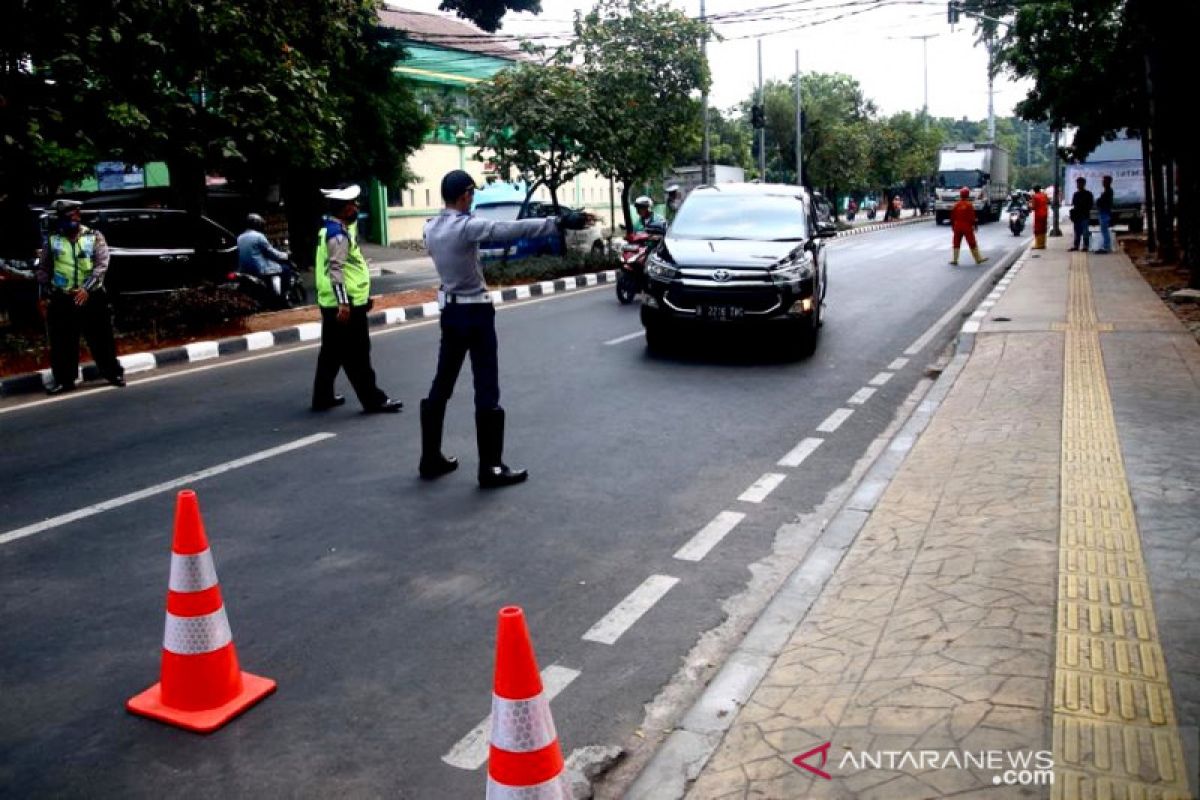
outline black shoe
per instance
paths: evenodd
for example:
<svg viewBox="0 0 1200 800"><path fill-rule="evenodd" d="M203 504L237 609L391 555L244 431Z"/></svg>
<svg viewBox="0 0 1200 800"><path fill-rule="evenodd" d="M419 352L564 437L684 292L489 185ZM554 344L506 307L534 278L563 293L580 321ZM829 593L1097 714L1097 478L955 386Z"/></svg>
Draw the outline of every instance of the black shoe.
<svg viewBox="0 0 1200 800"><path fill-rule="evenodd" d="M118 375L118 376L107 378L106 381L109 385L111 385L115 387L122 388L126 386L126 381L122 375Z"/></svg>
<svg viewBox="0 0 1200 800"><path fill-rule="evenodd" d="M477 441L480 461L478 481L482 488L499 488L523 482L529 477L525 469L513 470L503 463L502 458L504 438L505 413L502 408L476 412Z"/></svg>
<svg viewBox="0 0 1200 800"><path fill-rule="evenodd" d="M422 439L422 453L419 465L419 473L422 479L433 480L457 469L458 463L456 458L448 457L441 453L441 446L444 423L445 405L424 399L420 403L420 415Z"/></svg>
<svg viewBox="0 0 1200 800"><path fill-rule="evenodd" d="M403 409L403 404L401 401L389 398L379 405L363 409L365 413L398 413Z"/></svg>
<svg viewBox="0 0 1200 800"><path fill-rule="evenodd" d="M1068 247L1068 252L1072 252L1079 251L1080 248L1076 247L1070 247L1069 249Z"/></svg>
<svg viewBox="0 0 1200 800"><path fill-rule="evenodd" d="M67 383L63 384L55 381L46 387L46 394L51 396L74 390L74 383Z"/></svg>
<svg viewBox="0 0 1200 800"><path fill-rule="evenodd" d="M336 407L344 405L346 401L344 396L335 394L331 400L321 401L313 401L311 408L313 412L321 412L329 410Z"/></svg>

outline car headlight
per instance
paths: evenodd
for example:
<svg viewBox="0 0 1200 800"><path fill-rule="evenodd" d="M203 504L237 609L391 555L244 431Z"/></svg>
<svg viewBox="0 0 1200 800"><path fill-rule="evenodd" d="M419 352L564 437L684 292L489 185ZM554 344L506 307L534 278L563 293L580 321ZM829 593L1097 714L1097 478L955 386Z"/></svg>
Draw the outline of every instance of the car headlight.
<svg viewBox="0 0 1200 800"><path fill-rule="evenodd" d="M800 259L793 259L782 262L776 267L771 270L771 278L776 285L797 283L801 281L810 279L814 276L813 261L806 256Z"/></svg>
<svg viewBox="0 0 1200 800"><path fill-rule="evenodd" d="M646 272L649 277L663 281L669 281L678 276L679 272L678 268L673 264L663 258L656 253L651 253L647 260Z"/></svg>

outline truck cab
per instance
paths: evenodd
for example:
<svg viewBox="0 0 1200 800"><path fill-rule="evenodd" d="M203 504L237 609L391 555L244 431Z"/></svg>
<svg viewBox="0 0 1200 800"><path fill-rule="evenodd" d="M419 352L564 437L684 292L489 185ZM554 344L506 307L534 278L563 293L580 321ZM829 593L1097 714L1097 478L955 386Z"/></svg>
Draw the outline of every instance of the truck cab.
<svg viewBox="0 0 1200 800"><path fill-rule="evenodd" d="M949 220L950 212L959 199L959 192L964 187L970 190L972 203L980 221L998 220L1008 198L1008 152L993 143L961 143L943 147L939 153L938 170L935 177L934 200L935 221L939 225Z"/></svg>

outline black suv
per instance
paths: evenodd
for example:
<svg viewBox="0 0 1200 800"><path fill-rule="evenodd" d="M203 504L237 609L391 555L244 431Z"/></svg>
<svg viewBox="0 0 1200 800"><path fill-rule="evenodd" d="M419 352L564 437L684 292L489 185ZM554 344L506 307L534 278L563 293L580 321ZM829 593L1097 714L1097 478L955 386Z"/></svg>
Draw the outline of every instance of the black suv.
<svg viewBox="0 0 1200 800"><path fill-rule="evenodd" d="M786 346L798 355L809 355L815 350L826 288L826 238L836 235L834 223L820 219L811 197L802 187L765 184L725 184L699 187L690 193L658 248L648 258L641 316L649 349L659 349L672 332L685 326L736 327L759 325L780 330Z"/></svg>
<svg viewBox="0 0 1200 800"><path fill-rule="evenodd" d="M157 209L84 209L81 213L82 223L103 233L110 250L110 262L104 284L110 295L127 295L160 293L224 282L237 270L238 260L236 237L229 231L209 218L179 210ZM53 219L47 216L45 223L52 226Z"/></svg>

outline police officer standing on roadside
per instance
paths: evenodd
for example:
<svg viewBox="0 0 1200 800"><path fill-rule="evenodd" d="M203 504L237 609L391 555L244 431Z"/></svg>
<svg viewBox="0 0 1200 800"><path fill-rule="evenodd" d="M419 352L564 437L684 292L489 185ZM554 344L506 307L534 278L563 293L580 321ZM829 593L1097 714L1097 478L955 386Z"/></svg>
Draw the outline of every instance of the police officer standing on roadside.
<svg viewBox="0 0 1200 800"><path fill-rule="evenodd" d="M329 213L319 231L315 265L317 300L322 318L322 336L312 396L312 410L321 412L345 403L345 397L335 394L335 380L339 371L343 369L366 413L397 413L404 404L388 397L377 385L370 359L370 343L368 318L370 285L369 269L358 243L357 223L359 187L355 185L341 190L322 190L328 201Z"/></svg>
<svg viewBox="0 0 1200 800"><path fill-rule="evenodd" d="M492 489L526 481L527 470L510 468L502 462L506 411L500 406L495 310L485 283L479 252L480 241L498 242L555 234L561 229L581 230L591 224L588 215L575 211L556 218L528 219L507 222L475 218L470 212L476 187L471 176L461 169L445 174L440 187L445 209L424 226L424 240L442 282L438 294L441 336L437 370L427 398L421 401L422 453L419 468L421 478L434 479L457 469L457 459L442 454L441 447L445 411L464 360L469 352L474 377L476 433L479 456L479 486Z"/></svg>
<svg viewBox="0 0 1200 800"><path fill-rule="evenodd" d="M112 386L125 387L124 370L116 356L111 315L103 284L109 261L109 250L102 234L81 224L80 201L61 199L51 205L56 213L55 230L48 235L40 252L37 270L40 294L39 307L47 321L53 380L46 390L48 394L54 395L73 389L78 375L79 357L79 339L81 331L102 377Z"/></svg>

